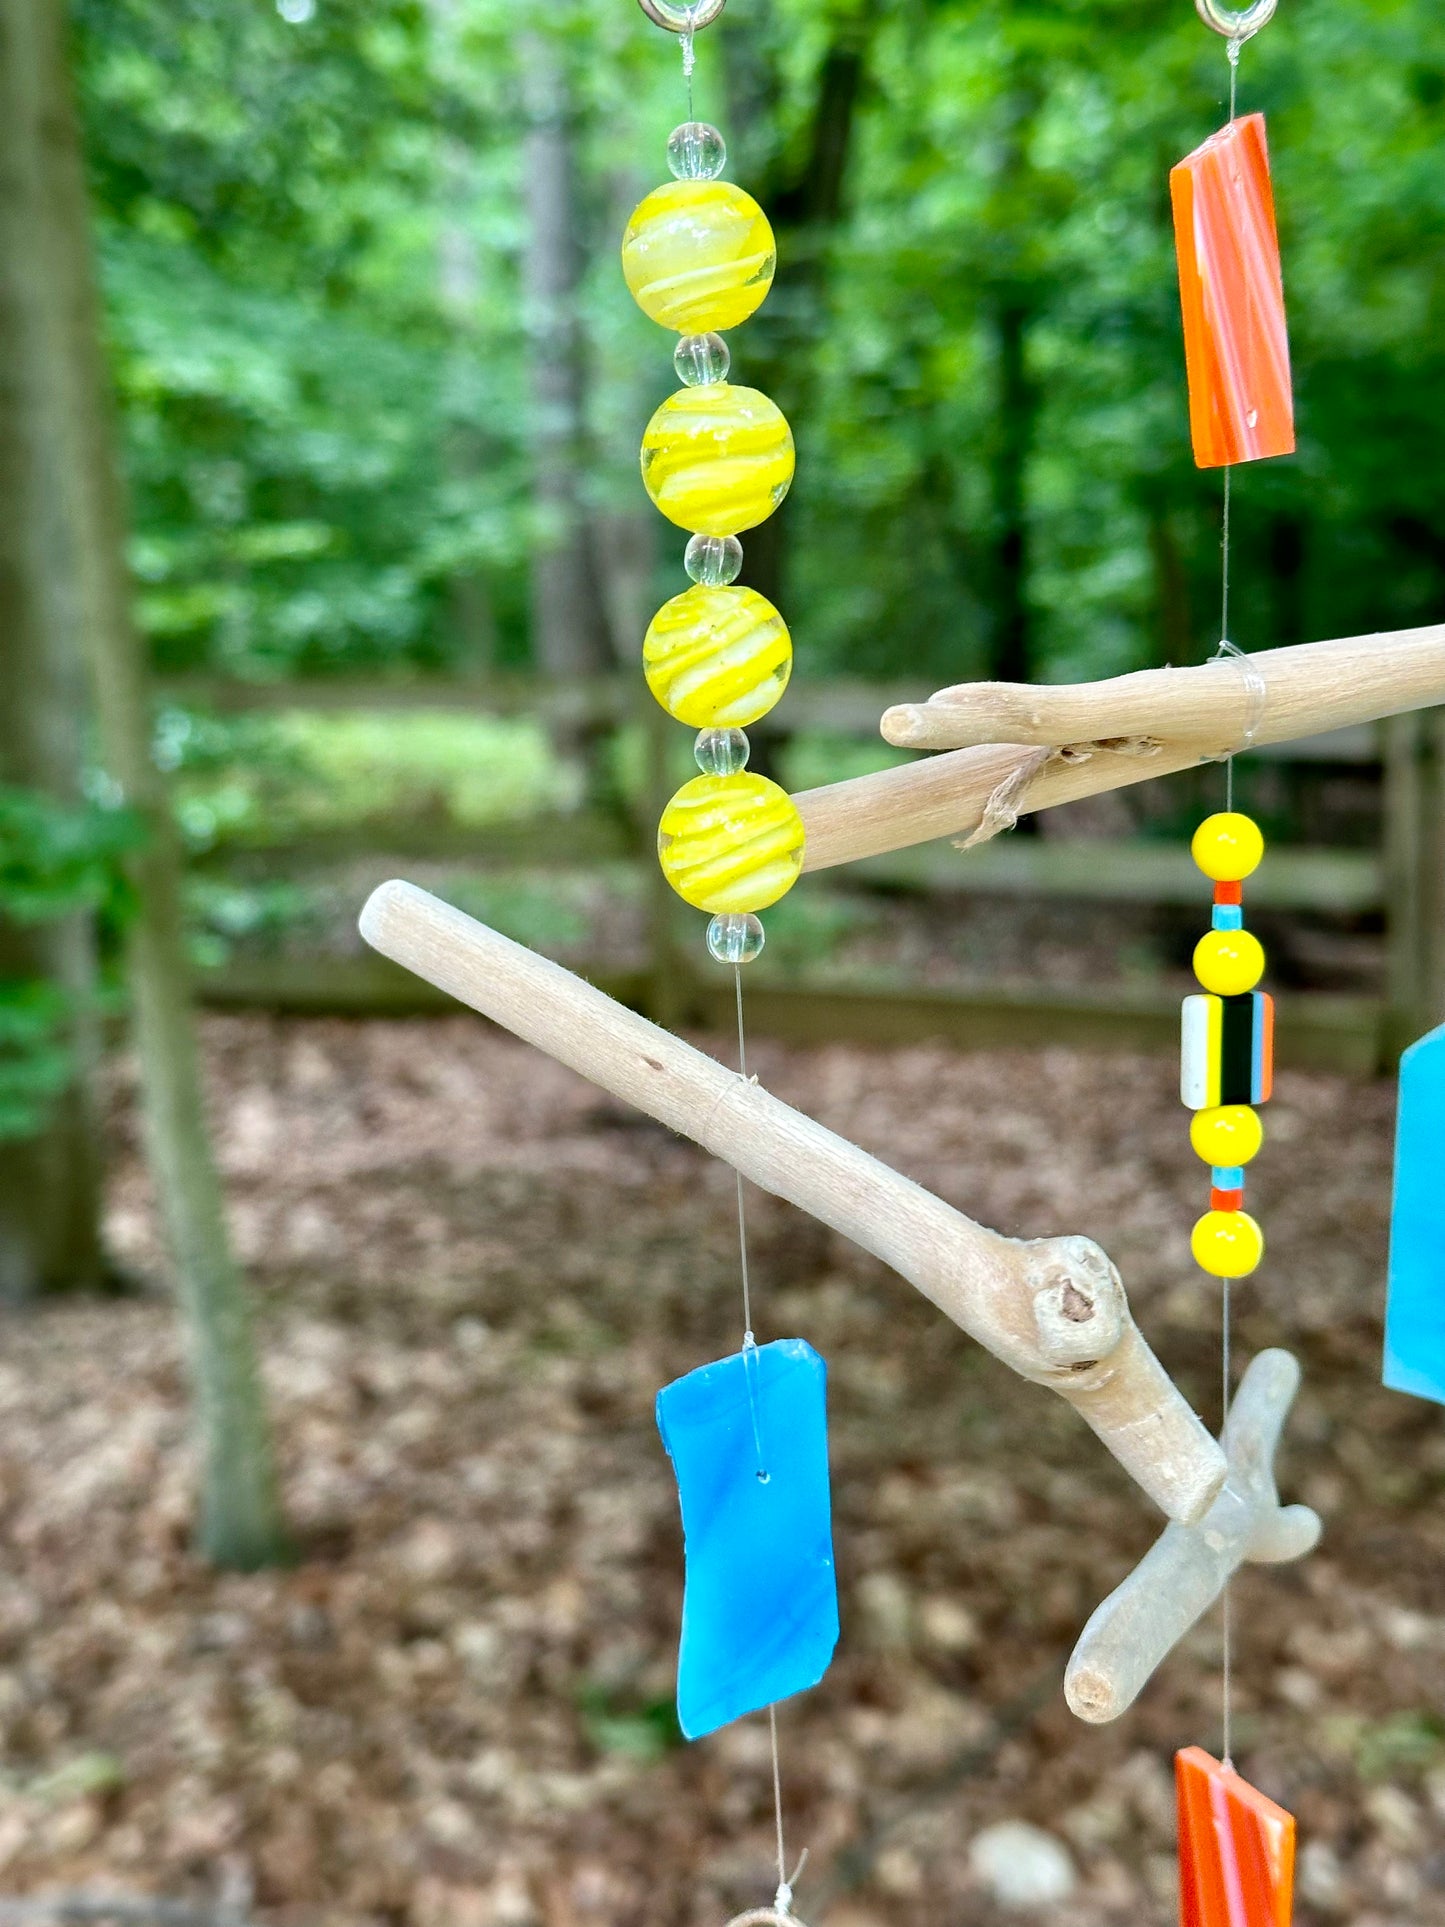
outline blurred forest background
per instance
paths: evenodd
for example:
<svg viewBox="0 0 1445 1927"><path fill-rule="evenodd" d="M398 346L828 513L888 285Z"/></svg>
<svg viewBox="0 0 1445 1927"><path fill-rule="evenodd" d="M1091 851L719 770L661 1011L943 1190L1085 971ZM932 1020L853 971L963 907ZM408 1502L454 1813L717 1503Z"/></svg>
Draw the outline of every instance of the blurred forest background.
<svg viewBox="0 0 1445 1927"><path fill-rule="evenodd" d="M637 708L618 709L649 613L682 585L680 541L645 502L635 471L640 425L673 385L666 338L627 299L616 257L626 213L664 172L664 139L685 108L677 45L619 0L576 0L533 18L492 0L281 0L281 7L77 0L71 48L129 494L133 611L161 691L153 739L195 867L186 895L194 957L220 963L240 944L336 950L363 880L355 870L204 861L289 839L374 850L400 818L470 834L596 806L646 822L689 762L678 731L651 755ZM974 675L1070 679L1205 657L1217 639L1220 480L1190 460L1166 171L1223 117L1225 52L1180 0L775 2L734 8L698 41L697 111L725 128L732 174L762 200L777 230L781 268L769 303L732 341L735 371L782 403L799 441L798 480L781 513L749 536L744 577L781 605L795 637L800 694L762 764L796 788L891 759L803 701L802 689L862 678L923 690ZM1319 0L1289 8L1243 55L1241 105L1269 114L1301 426L1299 454L1237 478L1233 639L1247 649L1427 621L1445 599L1445 472L1435 453L1445 402L1445 22L1427 0ZM458 887L529 939L626 963L640 878L598 867L618 846L589 819L546 888L463 864ZM816 892L779 910L776 959L816 956L867 914ZM1366 826L1266 785L1253 800L1278 833L1317 842L1369 840ZM451 696L385 713L386 696L427 679ZM1193 800L1181 789L1155 828L1177 834ZM499 703L496 682L515 671L541 680ZM609 671L616 689L599 707L587 692ZM95 812L79 841L110 845ZM52 826L73 857L77 824Z"/></svg>
<svg viewBox="0 0 1445 1927"><path fill-rule="evenodd" d="M285 12L190 1L82 0L75 13L77 74L133 496L140 614L158 669L270 676L530 664L557 675L636 659L631 604L616 579L645 560L644 604L680 582L677 541L643 501L635 473L640 424L672 386L667 337L632 308L616 260L626 213L660 177L667 130L686 114L676 44L618 0L526 10L491 0L285 0ZM746 546L779 588L807 675L907 676L921 686L988 672L1067 680L1202 656L1216 641L1219 477L1194 472L1188 447L1166 170L1224 117L1225 49L1178 0L771 2L733 8L698 41L697 111L726 130L732 176L761 199L779 234L780 280L764 311L732 341L737 371L778 398L799 439L798 481L784 511ZM1250 648L1424 622L1445 598L1445 326L1445 22L1428 0L1319 0L1289 7L1243 55L1241 106L1269 115L1301 427L1299 455L1239 478L1237 643ZM575 571L585 588L565 635L538 631L547 575Z"/></svg>
<svg viewBox="0 0 1445 1927"><path fill-rule="evenodd" d="M308 836L376 847L388 822L429 817L471 834L596 805L646 823L689 762L679 731L650 753L638 710L584 696L599 673L634 686L639 635L654 607L681 586L680 541L645 502L635 471L640 426L673 384L666 338L627 299L616 258L626 213L663 174L664 139L685 109L677 46L619 0L578 0L533 18L491 0L283 0L283 7L78 0L73 58L130 495L134 610L162 690L155 735L188 848L197 859ZM974 675L1070 679L1204 657L1217 641L1220 478L1194 470L1189 450L1166 170L1223 118L1225 51L1179 0L777 2L733 8L700 39L696 109L726 130L732 175L760 197L778 232L780 274L768 304L732 341L735 371L779 399L799 441L798 480L781 513L749 536L744 578L780 604L796 638L799 693L762 765L794 788L888 762L891 753L807 707L802 689L862 678L923 690ZM1445 591L1445 475L1435 447L1445 408L1445 24L1427 0L1317 0L1290 8L1244 53L1241 104L1269 114L1293 342L1301 449L1237 478L1233 639L1245 649L1411 624L1437 616ZM337 949L358 873L211 863L187 891L196 957L218 963L241 944ZM458 886L528 939L625 963L640 879L597 867L617 842L576 835L572 870L540 889L463 864ZM542 679L512 699L392 711L339 707L348 680L488 679L514 671ZM779 910L775 959L816 957L868 915L817 892ZM1277 833L1316 842L1369 840L1368 827L1267 787L1253 799ZM287 686L332 684L331 711L285 706ZM1176 835L1193 799L1179 790L1158 826ZM881 702L853 704L870 733Z"/></svg>
<svg viewBox="0 0 1445 1927"><path fill-rule="evenodd" d="M426 1001L362 954L354 920L370 886L403 871L675 1025L725 1014L647 846L691 745L645 695L638 646L651 611L683 586L682 537L648 508L636 470L641 426L672 383L670 342L626 297L617 242L687 108L677 48L627 0L73 0L0 0L0 1298L23 1303L0 1356L0 1871L17 1889L97 1880L219 1898L197 1927L271 1917L436 1927L714 1920L767 1887L771 1786L750 1728L711 1751L680 1749L669 1706L678 1573L674 1509L648 1416L656 1384L735 1339L732 1176L478 1024L377 1021ZM783 511L745 540L745 573L787 616L799 671L753 759L795 789L888 764L875 724L888 698L975 676L1068 680L1206 658L1218 643L1220 478L1191 464L1166 173L1225 116L1225 48L1179 0L736 0L698 42L697 103L775 224L781 267L764 310L731 338L734 370L790 416L799 474ZM1308 1497L1339 1535L1303 1576L1247 1580L1240 1744L1310 1833L1301 1889L1314 1921L1445 1923L1445 1712L1438 1704L1441 1452L1423 1407L1372 1394L1388 1183L1389 1090L1363 1080L1445 1006L1445 728L1439 713L1239 762L1240 795L1272 840L1250 902L1282 1001L1283 1076L1260 1191L1273 1245L1240 1341L1300 1346ZM831 1347L847 1656L808 1706L792 1785L839 1927L993 1921L970 1829L1022 1813L1054 1830L1078 1927L1167 1918L1174 1908L1167 1746L1213 1721L1217 1652L1204 1628L1136 1723L1085 1736L1059 1710L1052 1683L1081 1620L1145 1544L1148 1521L1106 1464L1082 1486L1077 1437L862 1256L765 1199L754 1232L778 1313ZM1216 769L1055 812L964 858L945 845L808 880L772 913L750 996L765 1079L991 1224L1098 1234L1201 1412L1218 1387L1216 1309L1188 1272L1197 1180L1164 1061L1202 902L1183 837L1221 783ZM1300 452L1236 474L1232 639L1246 650L1440 620L1445 577L1445 16L1435 0L1289 0L1241 62L1240 109L1268 113L1294 362ZM116 1302L31 1303L74 1286L112 1289ZM192 1020L193 991L245 1013Z"/></svg>
<svg viewBox="0 0 1445 1927"><path fill-rule="evenodd" d="M399 866L673 1021L710 1014L687 959L698 945L645 854L659 803L689 764L635 671L649 614L681 585L681 539L650 510L635 471L640 425L673 384L667 338L626 297L617 240L686 106L677 43L618 0L568 0L536 17L495 0L77 1L65 33L52 0L4 0L7 60L4 466L7 717L0 745L0 1126L14 1150L0 1185L4 1290L103 1269L94 1237L94 1127L83 1116L122 953L177 1191L206 1200L175 1234L201 1270L222 1238L220 1195L186 1148L205 1136L186 1005L193 970L218 1001L371 1012L404 993L361 956L354 915L372 882ZM782 0L734 7L698 42L697 111L726 129L731 168L772 216L782 264L769 302L733 340L735 372L780 400L799 441L798 481L782 510L747 539L744 578L777 601L793 629L800 675L754 755L793 789L890 762L874 731L886 684L918 693L971 675L1064 680L1205 657L1218 639L1220 478L1190 457L1166 173L1223 115L1229 66L1184 0ZM1445 21L1428 0L1319 0L1291 6L1243 53L1241 107L1268 112L1294 352L1300 452L1237 476L1232 639L1247 649L1425 622L1445 604L1445 249ZM830 972L891 996L944 989L1014 996L1042 979L1096 1001L1085 1023L1146 1043L1171 1027L1196 890L1181 839L1209 775L1027 823L1041 837L1093 834L1091 863L1041 857L1027 834L969 858L928 851L798 890L771 918L766 973ZM1409 723L1395 765L1435 789L1383 780L1377 734L1294 765L1249 758L1241 795L1280 845L1257 894L1278 982L1369 997L1316 1018L1315 1060L1364 1068L1431 1009L1445 919L1399 896L1430 871L1445 815L1441 744ZM933 1035L937 1005L885 1020L878 1000L827 1012L855 1036ZM49 1209L60 1256L34 1260L34 1218Z"/></svg>

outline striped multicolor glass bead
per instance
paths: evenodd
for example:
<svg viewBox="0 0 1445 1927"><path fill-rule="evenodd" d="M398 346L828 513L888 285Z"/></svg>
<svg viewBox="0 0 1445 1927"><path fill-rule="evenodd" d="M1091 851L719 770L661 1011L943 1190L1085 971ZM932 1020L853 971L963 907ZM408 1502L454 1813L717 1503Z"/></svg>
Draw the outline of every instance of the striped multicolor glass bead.
<svg viewBox="0 0 1445 1927"><path fill-rule="evenodd" d="M1264 1131L1253 1105L1267 1101L1273 1089L1273 998L1255 988L1264 970L1264 952L1257 939L1243 927L1242 883L1263 858L1263 839L1254 821L1237 812L1221 812L1205 820L1195 833L1192 849L1196 864L1215 884L1213 927L1194 949L1194 969L1203 990L1184 999L1182 1014L1181 1099L1193 1111L1190 1138L1197 1155L1211 1167L1211 1208L1194 1226L1190 1244L1197 1263L1211 1275L1231 1279L1247 1276L1258 1266L1264 1251L1263 1233L1243 1207L1246 1166L1259 1150Z"/></svg>
<svg viewBox="0 0 1445 1927"><path fill-rule="evenodd" d="M642 477L652 501L667 518L685 529L715 536L734 535L767 519L786 496L794 475L794 443L788 424L775 403L755 389L726 383L681 388L658 408L644 432L641 455Z"/></svg>
<svg viewBox="0 0 1445 1927"><path fill-rule="evenodd" d="M744 772L723 777L699 776L683 786L667 804L659 824L658 845L660 864L670 884L691 906L713 913L751 913L775 903L794 883L801 867L804 841L803 822L790 797L778 785L757 774Z"/></svg>
<svg viewBox="0 0 1445 1927"><path fill-rule="evenodd" d="M698 584L667 602L654 617L643 643L644 672L652 693L673 718L694 728L743 727L769 711L785 690L793 663L789 631L774 606L754 590L738 586L714 587Z"/></svg>
<svg viewBox="0 0 1445 1927"><path fill-rule="evenodd" d="M769 292L775 268L775 244L770 224L756 201L747 192L724 180L674 180L650 192L632 214L622 241L622 262L626 284L647 317L684 335L734 328L755 312Z"/></svg>
<svg viewBox="0 0 1445 1927"><path fill-rule="evenodd" d="M1266 1102L1271 1094L1273 1077L1273 999L1266 993L1253 992L1234 996L1195 994L1184 999L1182 1016L1181 1097L1187 1107L1197 1110L1217 1106Z"/></svg>

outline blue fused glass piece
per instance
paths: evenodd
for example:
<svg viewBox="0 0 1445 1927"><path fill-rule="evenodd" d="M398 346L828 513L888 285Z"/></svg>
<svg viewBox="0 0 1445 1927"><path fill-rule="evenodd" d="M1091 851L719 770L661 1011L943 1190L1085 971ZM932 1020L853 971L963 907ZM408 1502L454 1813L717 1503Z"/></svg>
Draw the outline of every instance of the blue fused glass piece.
<svg viewBox="0 0 1445 1927"><path fill-rule="evenodd" d="M658 1425L677 1478L685 1543L685 1579L677 1690L678 1719L690 1740L816 1684L827 1670L839 1633L831 1532L824 1361L803 1339L788 1339L754 1347L693 1371L660 1391L656 1404Z"/></svg>
<svg viewBox="0 0 1445 1927"><path fill-rule="evenodd" d="M1445 1029L1442 1025L1408 1048L1401 1059L1385 1337L1384 1383L1391 1388L1445 1403Z"/></svg>
<svg viewBox="0 0 1445 1927"><path fill-rule="evenodd" d="M1241 905L1215 904L1212 910L1212 928L1216 930L1237 930L1243 927L1243 911Z"/></svg>
<svg viewBox="0 0 1445 1927"><path fill-rule="evenodd" d="M1239 1190L1244 1188L1245 1180L1245 1171L1242 1166L1230 1167L1217 1167L1211 1167L1211 1183L1214 1188L1222 1190Z"/></svg>

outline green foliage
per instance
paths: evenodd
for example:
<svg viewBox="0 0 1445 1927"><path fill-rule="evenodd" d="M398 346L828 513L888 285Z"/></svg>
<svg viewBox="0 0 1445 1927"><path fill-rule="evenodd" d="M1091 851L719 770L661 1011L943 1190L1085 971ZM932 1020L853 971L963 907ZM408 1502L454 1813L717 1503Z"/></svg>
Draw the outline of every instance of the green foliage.
<svg viewBox="0 0 1445 1927"><path fill-rule="evenodd" d="M506 719L448 711L286 711L224 719L172 706L163 711L158 722L158 758L171 773L177 812L186 841L196 851L354 829L383 831L388 823L429 819L475 829L567 810L578 801L578 774L559 762L541 726L528 718Z"/></svg>
<svg viewBox="0 0 1445 1927"><path fill-rule="evenodd" d="M84 908L115 907L123 890L118 861L135 844L141 832L135 818L125 811L98 805L66 806L29 789L0 785L0 914L22 923L41 922Z"/></svg>
<svg viewBox="0 0 1445 1927"><path fill-rule="evenodd" d="M1022 473L1021 591L1038 675L1089 675L1205 653L1217 635L1219 480L1190 461L1166 182L1168 166L1221 121L1228 66L1185 0L878 0L778 0L734 9L699 43L698 110L725 126L735 173L775 215L782 267L771 303L732 343L738 375L772 387L793 417L801 461L784 528L786 610L810 675L840 669L942 681L989 668L1005 589L1010 463ZM527 552L544 534L528 499L534 420L527 388L525 18L494 0L422 8L408 0L323 0L305 23L215 0L79 0L79 65L135 496L142 612L161 663L271 675L378 664L526 659ZM1445 16L1433 0L1320 0L1282 13L1243 53L1240 106L1269 113L1296 371L1300 453L1237 476L1237 640L1249 647L1426 620L1445 597L1445 480L1433 443L1445 403ZM662 140L683 107L674 44L613 0L577 0L545 24L563 59L575 142L589 418L583 451L600 546L619 507L644 513L634 467L639 426L670 384L665 341L628 302L615 267L615 242L630 201L661 173ZM679 586L675 545L661 529L659 592ZM1008 327L1023 340L1018 382L1006 389Z"/></svg>
<svg viewBox="0 0 1445 1927"><path fill-rule="evenodd" d="M117 1756L103 1751L93 1750L75 1755L53 1770L22 1783L25 1796L49 1806L60 1807L80 1799L109 1796L118 1792L127 1785L127 1770L124 1762Z"/></svg>
<svg viewBox="0 0 1445 1927"><path fill-rule="evenodd" d="M661 1697L636 1701L593 1682L586 1683L579 1693L579 1706L586 1735L599 1753L619 1755L640 1764L652 1764L685 1741L678 1725L673 1698Z"/></svg>
<svg viewBox="0 0 1445 1927"><path fill-rule="evenodd" d="M50 1104L68 1086L73 1070L73 1058L67 1042L70 1013L69 1001L58 987L35 979L0 979L0 1142L31 1135L42 1126Z"/></svg>
<svg viewBox="0 0 1445 1927"><path fill-rule="evenodd" d="M1362 1726L1354 1749L1361 1779L1375 1783L1398 1783L1401 1779L1417 1777L1438 1766L1445 1757L1445 1727L1439 1718L1427 1712L1403 1712L1375 1725Z"/></svg>
<svg viewBox="0 0 1445 1927"><path fill-rule="evenodd" d="M783 975L813 972L830 961L844 940L875 928L887 914L878 904L858 895L827 890L789 893L770 913L767 928L766 963L768 971Z"/></svg>
<svg viewBox="0 0 1445 1927"><path fill-rule="evenodd" d="M69 807L23 787L0 786L0 917L22 926L41 923L84 910L102 911L113 921L123 916L128 898L120 861L139 839L139 825L128 812L95 804ZM30 977L0 977L0 1141L32 1134L43 1125L49 1105L68 1085L74 1068L69 1038L75 1012L73 997L57 984Z"/></svg>
<svg viewBox="0 0 1445 1927"><path fill-rule="evenodd" d="M266 879L255 883L204 875L187 878L185 896L191 960L200 967L215 967L225 962L237 941L277 943L307 925L313 907L309 894L302 886L285 879Z"/></svg>
<svg viewBox="0 0 1445 1927"><path fill-rule="evenodd" d="M862 740L822 731L802 732L788 741L780 761L778 778L791 793L875 773L916 760L908 752L895 750L880 741Z"/></svg>
<svg viewBox="0 0 1445 1927"><path fill-rule="evenodd" d="M556 873L547 876L501 873L462 879L447 886L445 896L458 908L509 935L515 941L548 954L582 948L592 933L598 871L581 874ZM600 878L614 907L640 895L640 879L635 866L608 866Z"/></svg>

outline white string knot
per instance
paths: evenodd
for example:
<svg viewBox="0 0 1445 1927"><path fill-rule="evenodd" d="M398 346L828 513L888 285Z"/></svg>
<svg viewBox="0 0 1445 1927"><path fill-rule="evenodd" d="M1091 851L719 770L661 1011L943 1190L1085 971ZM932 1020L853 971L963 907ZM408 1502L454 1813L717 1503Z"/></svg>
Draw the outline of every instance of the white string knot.
<svg viewBox="0 0 1445 1927"><path fill-rule="evenodd" d="M789 1914L793 1897L793 1890L809 1858L809 1850L805 1846L790 1876L785 1879L781 1879L775 1895L775 1906L778 1912L784 1915Z"/></svg>
<svg viewBox="0 0 1445 1927"><path fill-rule="evenodd" d="M1244 712L1241 733L1237 741L1228 747L1202 759L1211 762L1223 762L1231 766L1234 755L1246 752L1253 747L1263 719L1267 696L1267 685L1251 657L1226 638L1222 638L1211 661L1236 660L1240 667L1244 699Z"/></svg>
<svg viewBox="0 0 1445 1927"><path fill-rule="evenodd" d="M1226 638L1221 640L1217 653L1217 658L1235 658L1240 663L1246 699L1246 709L1243 732L1237 747L1242 752L1253 747L1262 720L1267 693L1265 680L1249 656Z"/></svg>

